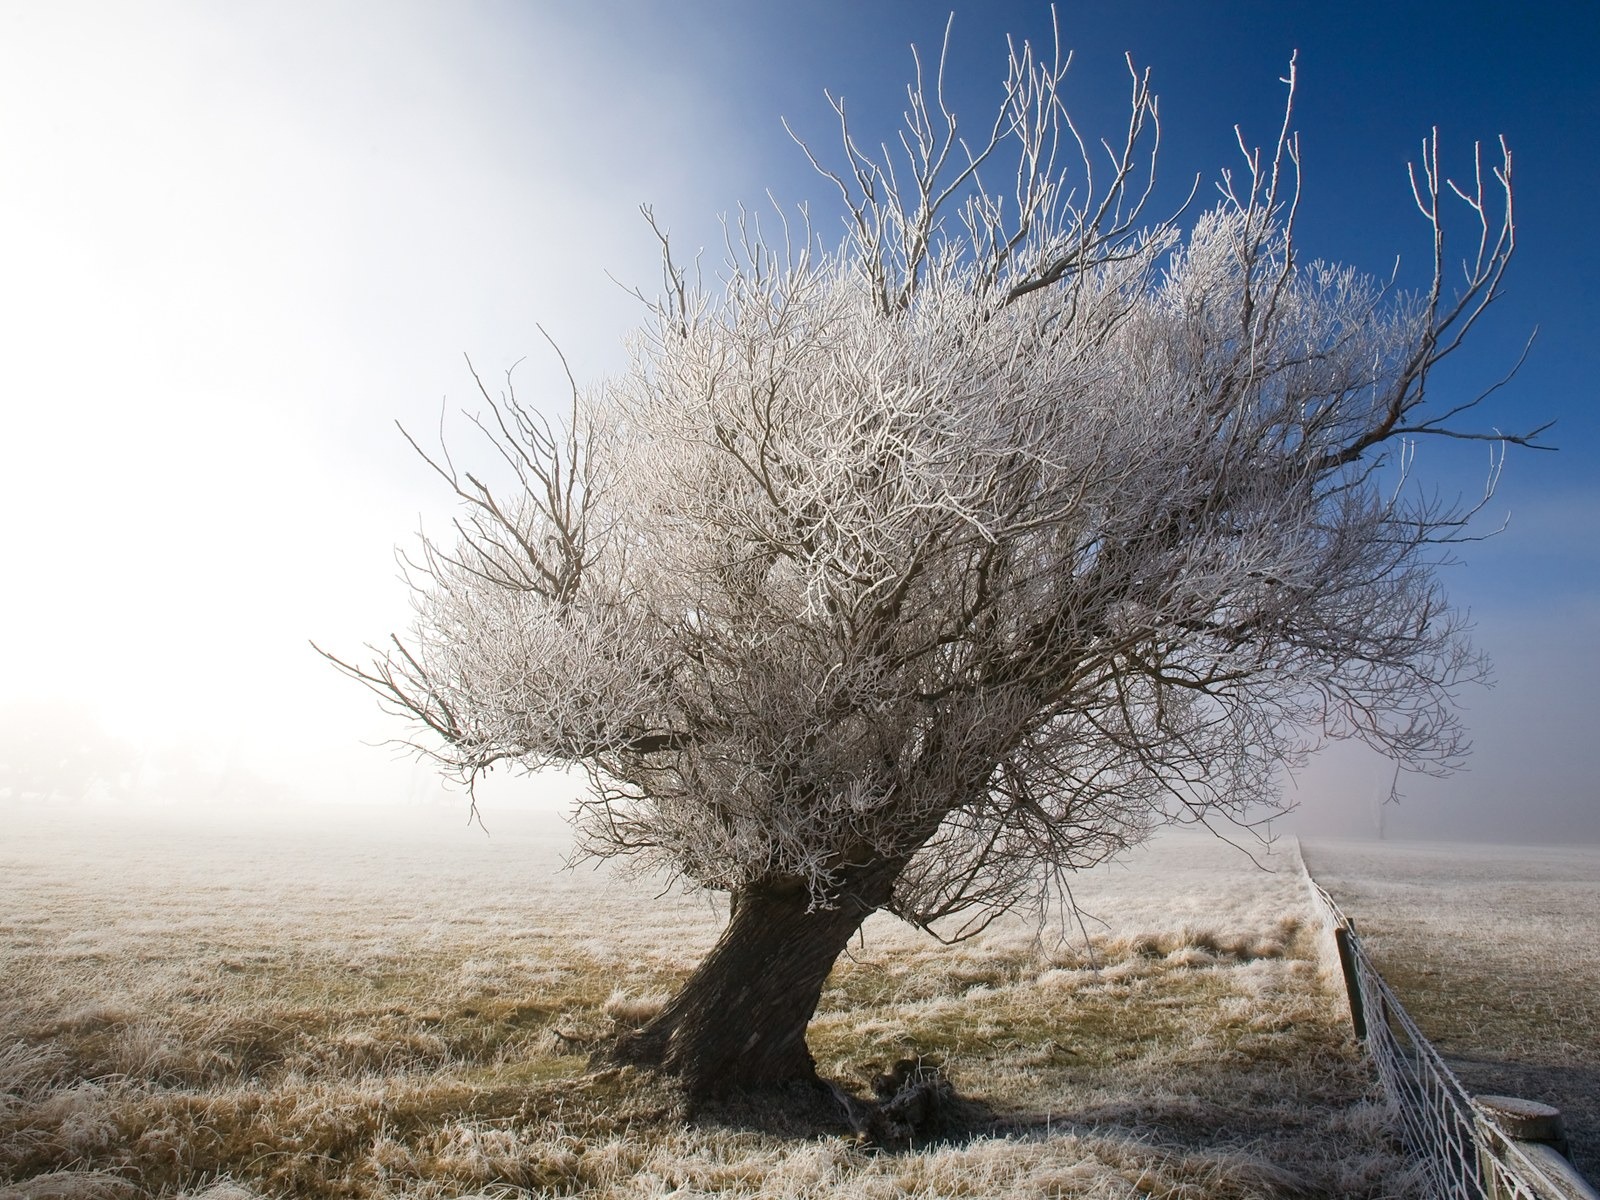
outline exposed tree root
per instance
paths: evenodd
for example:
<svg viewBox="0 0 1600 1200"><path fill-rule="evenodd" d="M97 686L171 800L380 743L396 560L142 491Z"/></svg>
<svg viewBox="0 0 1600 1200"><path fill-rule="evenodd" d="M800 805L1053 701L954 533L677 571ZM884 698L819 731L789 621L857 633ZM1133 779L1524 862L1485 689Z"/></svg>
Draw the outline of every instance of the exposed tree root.
<svg viewBox="0 0 1600 1200"><path fill-rule="evenodd" d="M939 1064L929 1059L903 1059L871 1080L872 1096L864 1097L833 1080L812 1073L760 1088L715 1089L695 1094L661 1062L659 1041L628 1031L594 1045L589 1062L596 1072L627 1066L646 1071L681 1094L690 1121L750 1128L782 1136L846 1135L858 1145L893 1152L906 1151L935 1142L960 1140L994 1126L994 1115L983 1102L961 1097Z"/></svg>

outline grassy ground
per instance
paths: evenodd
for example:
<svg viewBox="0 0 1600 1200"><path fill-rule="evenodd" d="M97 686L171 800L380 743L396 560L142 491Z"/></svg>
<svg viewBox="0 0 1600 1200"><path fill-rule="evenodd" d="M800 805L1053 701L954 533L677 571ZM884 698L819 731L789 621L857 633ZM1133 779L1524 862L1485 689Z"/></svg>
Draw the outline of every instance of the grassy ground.
<svg viewBox="0 0 1600 1200"><path fill-rule="evenodd" d="M1577 1165L1592 1180L1600 1180L1600 847L1510 847L1361 842L1329 839L1305 843L1306 864L1353 919L1374 960L1417 1023L1473 1093L1515 1095L1551 1103L1563 1110Z"/></svg>
<svg viewBox="0 0 1600 1200"><path fill-rule="evenodd" d="M1347 1032L1340 998L1313 939L1299 884L1286 857L1265 860L1270 874L1211 838L1173 838L1078 883L1089 933L1014 923L953 949L876 918L831 978L810 1038L823 1071L864 1093L866 1079L904 1056L939 1061L972 1105L967 1126L939 1144L888 1154L766 1111L688 1124L674 1095L631 1071L592 1073L563 1037L593 1035L646 1011L680 981L715 936L723 916L710 904L605 872L558 872L565 831L547 819L490 815L491 836L436 814L297 828L14 810L0 850L0 1196L414 1197L547 1195L1233 1197L1406 1195L1411 1185Z"/></svg>

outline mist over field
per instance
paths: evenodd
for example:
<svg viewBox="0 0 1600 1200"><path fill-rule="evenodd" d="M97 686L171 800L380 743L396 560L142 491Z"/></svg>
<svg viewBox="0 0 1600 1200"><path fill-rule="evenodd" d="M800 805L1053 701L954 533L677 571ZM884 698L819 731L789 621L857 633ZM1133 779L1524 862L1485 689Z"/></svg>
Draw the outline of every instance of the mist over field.
<svg viewBox="0 0 1600 1200"><path fill-rule="evenodd" d="M1476 633L1479 645L1492 655L1496 677L1492 689L1464 689L1458 699L1473 745L1462 771L1442 778L1394 774L1393 765L1358 746L1333 744L1290 782L1287 793L1300 806L1281 826L1303 834L1441 841L1499 842L1511 845L1547 843L1600 843L1600 775L1587 748L1593 740L1593 648L1600 645L1600 606L1588 600L1554 597L1548 607L1517 621L1498 614L1480 620ZM1537 544L1555 536L1552 530L1511 527L1485 555L1492 563L1520 533ZM1592 550L1586 545L1574 545L1570 553L1580 567ZM1399 788L1399 802L1387 803L1391 787ZM1570 520L1587 521L1588 514L1566 514Z"/></svg>

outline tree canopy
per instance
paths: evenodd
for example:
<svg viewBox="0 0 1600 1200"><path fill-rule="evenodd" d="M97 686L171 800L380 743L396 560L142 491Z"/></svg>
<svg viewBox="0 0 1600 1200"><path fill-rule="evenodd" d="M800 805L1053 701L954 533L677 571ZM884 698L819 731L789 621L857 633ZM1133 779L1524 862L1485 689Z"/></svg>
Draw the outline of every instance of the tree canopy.
<svg viewBox="0 0 1600 1200"><path fill-rule="evenodd" d="M574 391L562 423L505 389L474 419L509 487L417 446L463 503L452 538L426 540L410 562L417 621L368 663L340 663L418 725L428 752L468 780L494 765L583 764L594 787L577 814L582 844L594 855L633 855L696 886L848 917L843 939L877 907L956 937L1173 820L1242 819L1279 803L1284 771L1327 738L1359 738L1412 770L1449 770L1465 748L1451 695L1486 670L1434 572L1477 506L1441 503L1406 485L1418 441L1433 436L1533 443L1461 424L1482 395L1432 400L1430 376L1495 299L1515 244L1508 150L1462 187L1442 180L1432 139L1414 176L1415 200L1433 237L1433 286L1417 295L1301 254L1295 240L1299 150L1287 116L1275 146L1222 176L1220 201L1189 218L1147 218L1160 120L1147 75L1132 72L1128 126L1116 144L1090 145L1061 107L1062 55L1043 62L1026 45L1012 52L1004 105L972 143L919 69L897 150L863 148L840 112L842 168L812 156L842 196L846 235L837 245L805 218L772 235L751 215L730 223L727 262L709 282L679 265L660 226L665 282L621 377ZM701 1079L672 1053L703 993L663 1013L650 1054ZM1441 208L1453 197L1471 227L1459 274ZM804 1062L733 1073L747 1083L804 1068ZM826 934L822 974L844 941Z"/></svg>

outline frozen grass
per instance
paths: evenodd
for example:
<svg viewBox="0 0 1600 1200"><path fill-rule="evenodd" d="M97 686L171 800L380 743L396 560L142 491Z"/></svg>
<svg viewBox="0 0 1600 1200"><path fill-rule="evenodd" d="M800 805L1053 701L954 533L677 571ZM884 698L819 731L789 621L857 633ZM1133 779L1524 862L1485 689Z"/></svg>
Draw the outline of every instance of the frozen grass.
<svg viewBox="0 0 1600 1200"><path fill-rule="evenodd" d="M602 872L558 873L566 832L547 817L491 818L492 838L449 818L420 813L302 830L12 811L0 860L0 1196L429 1197L488 1195L853 1197L932 1196L1236 1197L1406 1195L1410 1183L1346 1030L1341 1000L1311 937L1302 892L1287 855L1268 860L1269 874L1208 837L1173 837L1077 884L1092 937L1014 922L952 949L877 919L831 977L811 1038L823 1071L855 1088L902 1057L939 1061L971 1104L969 1123L944 1142L890 1155L757 1111L688 1124L674 1095L632 1071L591 1073L566 1041L646 1018L715 938L722 916L707 903Z"/></svg>
<svg viewBox="0 0 1600 1200"><path fill-rule="evenodd" d="M1364 944L1413 1017L1473 1092L1519 1095L1552 1103L1564 1111L1578 1166L1592 1179L1600 1180L1600 846L1508 847L1468 844L1447 845L1316 839L1303 845L1307 865L1356 923Z"/></svg>

